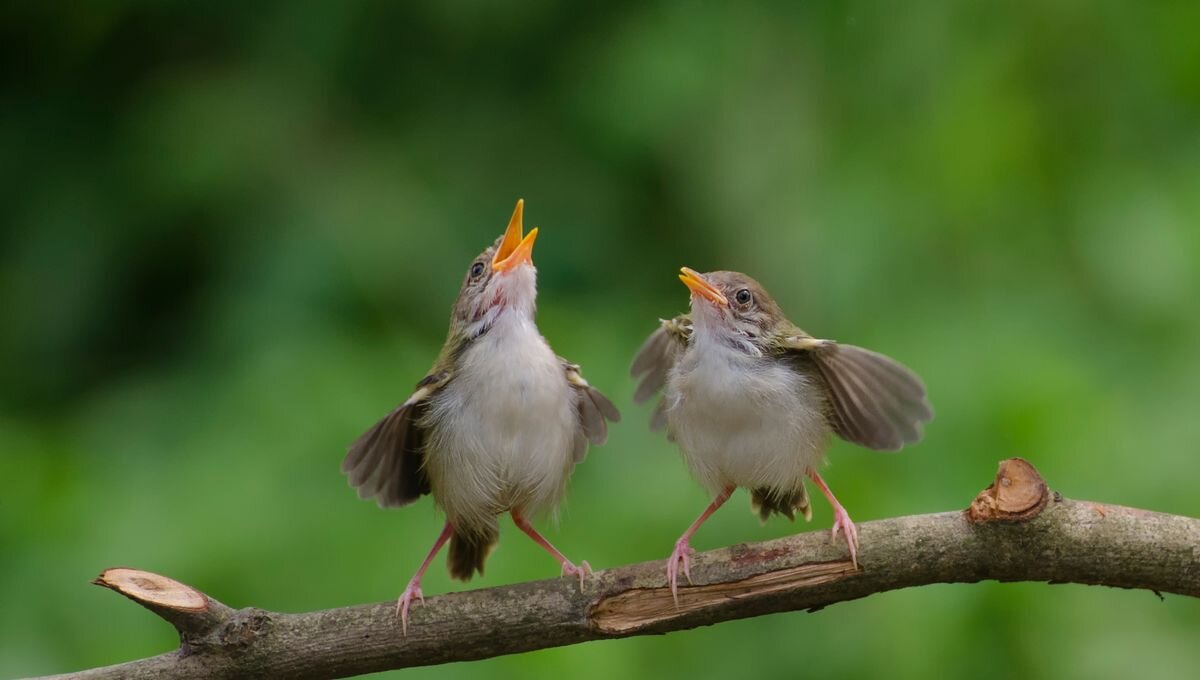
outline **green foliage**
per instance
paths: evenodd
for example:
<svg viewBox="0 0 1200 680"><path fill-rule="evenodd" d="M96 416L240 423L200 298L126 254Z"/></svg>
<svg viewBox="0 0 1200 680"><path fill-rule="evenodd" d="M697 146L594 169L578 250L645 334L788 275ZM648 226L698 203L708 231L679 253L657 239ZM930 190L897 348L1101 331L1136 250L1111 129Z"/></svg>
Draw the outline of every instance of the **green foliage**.
<svg viewBox="0 0 1200 680"><path fill-rule="evenodd" d="M337 471L346 444L407 394L437 353L455 290L470 259L501 232L516 197L527 199L527 226L539 226L540 326L552 344L623 408L625 419L577 471L559 527L547 532L566 553L599 568L662 557L706 501L667 442L647 431L648 409L631 406L627 363L656 320L686 306L676 268L745 270L763 282L793 319L814 333L888 352L925 376L937 414L923 444L894 457L836 445L826 477L856 520L964 507L1004 456L1028 456L1062 493L1198 516L1200 347L1200 45L1200 3L813 3L716 5L661 1L584 6L544 3L153 3L9 4L0 18L0 182L5 216L0 259L0 676L65 671L163 652L175 644L166 624L86 582L106 566L131 565L181 578L232 605L299 611L397 597L440 527L430 502L388 513L357 500ZM896 592L812 614L780 615L656 638L608 642L407 673L402 677L675 676L929 677L1192 677L1200 609L1186 599L1070 586L981 584ZM738 498L699 532L698 549L829 527L829 509L818 501L812 527L757 523ZM483 586L554 576L558 568L507 522ZM438 565L424 583L429 595L459 589Z"/></svg>

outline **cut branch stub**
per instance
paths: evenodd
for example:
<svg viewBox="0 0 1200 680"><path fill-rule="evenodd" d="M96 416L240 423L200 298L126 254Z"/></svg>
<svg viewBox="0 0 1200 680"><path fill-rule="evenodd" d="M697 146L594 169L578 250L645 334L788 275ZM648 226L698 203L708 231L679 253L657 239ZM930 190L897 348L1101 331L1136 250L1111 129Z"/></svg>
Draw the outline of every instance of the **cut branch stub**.
<svg viewBox="0 0 1200 680"><path fill-rule="evenodd" d="M145 571L126 568L110 568L101 573L92 583L111 589L147 606L153 605L191 612L201 612L208 607L208 598L197 590L165 576Z"/></svg>
<svg viewBox="0 0 1200 680"><path fill-rule="evenodd" d="M92 583L113 590L154 612L174 625L183 638L202 635L229 618L233 610L192 587L165 576L141 570L120 567L106 569Z"/></svg>
<svg viewBox="0 0 1200 680"><path fill-rule="evenodd" d="M1022 458L1011 458L1001 461L995 480L976 497L966 512L967 519L972 523L999 522L1023 522L1038 516L1045 507L1050 497L1049 489L1040 474L1032 464Z"/></svg>

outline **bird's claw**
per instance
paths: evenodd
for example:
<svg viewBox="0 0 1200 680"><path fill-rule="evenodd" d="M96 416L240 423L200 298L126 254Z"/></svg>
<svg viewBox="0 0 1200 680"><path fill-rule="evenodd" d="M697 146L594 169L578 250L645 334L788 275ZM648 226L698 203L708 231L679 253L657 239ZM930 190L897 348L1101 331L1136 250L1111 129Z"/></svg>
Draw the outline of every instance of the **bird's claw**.
<svg viewBox="0 0 1200 680"><path fill-rule="evenodd" d="M408 614L410 606L414 598L418 599L424 606L425 600L418 581L411 581L398 600L396 606L396 613L401 618L403 635L407 637Z"/></svg>
<svg viewBox="0 0 1200 680"><path fill-rule="evenodd" d="M682 566L683 573L689 584L693 584L690 574L690 557L694 552L689 543L686 539L681 539L676 542L675 547L667 563L667 578L675 605L678 607L678 598L677 593L679 568Z"/></svg>
<svg viewBox="0 0 1200 680"><path fill-rule="evenodd" d="M592 575L593 571L589 563L585 560L581 561L580 566L576 566L568 560L564 560L562 564L562 576L578 576L581 590L584 585L585 578Z"/></svg>
<svg viewBox="0 0 1200 680"><path fill-rule="evenodd" d="M854 568L858 569L857 554L859 544L857 528L843 507L837 506L834 511L835 517L834 523L831 532L831 540L836 542L840 531L845 538Z"/></svg>

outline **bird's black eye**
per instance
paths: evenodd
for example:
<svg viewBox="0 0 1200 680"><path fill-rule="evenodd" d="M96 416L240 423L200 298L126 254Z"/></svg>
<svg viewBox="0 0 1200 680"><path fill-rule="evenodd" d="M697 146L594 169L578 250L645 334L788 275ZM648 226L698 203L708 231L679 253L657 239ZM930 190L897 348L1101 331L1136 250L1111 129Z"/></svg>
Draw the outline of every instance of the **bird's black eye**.
<svg viewBox="0 0 1200 680"><path fill-rule="evenodd" d="M744 288L737 291L735 298L736 302L743 305L747 304L751 301L752 297L751 292L747 289Z"/></svg>
<svg viewBox="0 0 1200 680"><path fill-rule="evenodd" d="M470 270L470 275L471 279L477 279L483 275L485 268L484 262L476 261L472 266Z"/></svg>

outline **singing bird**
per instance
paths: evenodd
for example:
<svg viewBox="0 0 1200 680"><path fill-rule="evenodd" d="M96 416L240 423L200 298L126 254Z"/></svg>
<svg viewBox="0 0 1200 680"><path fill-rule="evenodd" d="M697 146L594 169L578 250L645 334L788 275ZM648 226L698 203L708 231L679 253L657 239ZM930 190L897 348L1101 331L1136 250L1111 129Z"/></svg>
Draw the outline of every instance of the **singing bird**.
<svg viewBox="0 0 1200 680"><path fill-rule="evenodd" d="M529 523L531 518L556 509L575 465L584 459L590 444L602 445L607 437L607 422L620 420L614 405L583 378L579 366L556 355L535 325L536 273L531 254L538 229L523 235L523 201L518 201L505 233L470 263L453 309L448 336L436 362L408 399L359 437L349 448L341 468L362 498L374 497L381 507L402 507L429 493L446 517L444 528L396 604L405 634L413 598L424 600L420 585L423 575L442 546L449 540L448 566L451 577L465 581L483 570L487 555L498 540L498 515L509 512L515 524L561 564L563 574L583 577L591 571L586 560L576 567Z"/></svg>
<svg viewBox="0 0 1200 680"><path fill-rule="evenodd" d="M764 522L775 512L792 519L797 510L809 521L812 515L804 479L811 479L826 497L834 510L833 539L843 533L853 563L857 566L858 537L855 525L818 472L833 433L846 440L876 450L895 451L922 438L922 425L933 418L923 383L913 372L890 358L861 348L812 337L789 321L764 288L748 275L725 270L702 274L684 266L680 278L690 290L690 312L662 322L637 354L630 373L640 379L634 402L642 402L664 391L651 419L652 430L666 426L669 439L676 442L693 476L713 495L713 501L677 541L667 564L667 579L676 600L679 569L690 580L691 536L739 487L749 489L753 508Z"/></svg>

